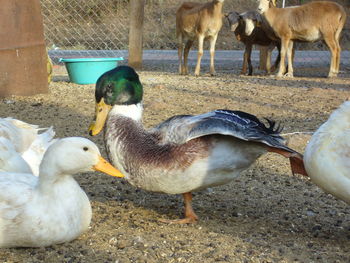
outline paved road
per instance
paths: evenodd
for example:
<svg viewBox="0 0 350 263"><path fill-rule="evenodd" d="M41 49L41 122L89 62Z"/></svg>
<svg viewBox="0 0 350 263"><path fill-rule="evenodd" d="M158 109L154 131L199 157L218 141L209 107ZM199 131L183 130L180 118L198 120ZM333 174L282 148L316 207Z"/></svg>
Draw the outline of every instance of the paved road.
<svg viewBox="0 0 350 263"><path fill-rule="evenodd" d="M57 65L59 58L78 57L123 57L127 60L128 54L127 50L95 50L97 51L89 50L76 51L62 50L50 50L49 53L50 56ZM330 57L330 53L327 51L296 51L294 65L297 67L303 66L304 67L329 67ZM175 66L178 63L177 52L176 50L144 50L143 55L144 65L163 63ZM226 65L230 67L235 66L240 67L242 63L243 51L241 50L233 50L227 51L220 50L216 51L215 60L216 65ZM342 51L341 58L341 66L343 69L350 70L350 51ZM189 53L189 65L195 65L196 61L197 52L194 50ZM210 59L209 51L205 51L202 60L203 65L209 65ZM254 50L252 54L252 63L257 64L259 59L259 54L257 50ZM277 50L272 54L274 59L277 54Z"/></svg>

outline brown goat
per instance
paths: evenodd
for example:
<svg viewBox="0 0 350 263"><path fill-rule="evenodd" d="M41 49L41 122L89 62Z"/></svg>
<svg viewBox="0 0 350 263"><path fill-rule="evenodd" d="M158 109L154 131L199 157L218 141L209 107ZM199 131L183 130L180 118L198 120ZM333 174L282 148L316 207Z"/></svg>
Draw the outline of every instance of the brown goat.
<svg viewBox="0 0 350 263"><path fill-rule="evenodd" d="M253 69L251 61L251 54L253 45L258 45L268 47L267 58L264 62L266 64L265 69L267 74L269 74L271 70L274 71L277 67L280 60L280 41L275 41L270 39L266 34L264 30L260 27L255 26L256 21L261 21L260 14L256 11L250 11L240 14L234 11L227 14L226 17L229 23L231 31L233 31L235 35L237 40L241 42L245 45L245 49L243 59L243 63L242 67L241 74L246 74L248 65L248 75L252 75ZM271 53L275 46L278 48L278 56L274 64L273 69L270 64L271 58ZM247 32L247 23L254 23L252 32Z"/></svg>
<svg viewBox="0 0 350 263"><path fill-rule="evenodd" d="M344 26L346 18L346 14L343 7L335 2L321 1L311 2L303 5L284 8L277 8L273 6L272 0L259 0L259 5L258 10L263 16L263 22L270 26L276 38L281 40L281 60L277 77L281 77L285 71L285 59L286 53L288 58L288 72L286 76L293 77L292 55L293 41L298 41L311 42L319 40L324 40L331 52L331 58L330 69L328 77L336 77L339 71L340 57L341 48L339 42L340 34Z"/></svg>
<svg viewBox="0 0 350 263"><path fill-rule="evenodd" d="M222 8L224 0L214 0L207 3L184 2L179 8L176 13L176 33L178 41L179 72L181 74L188 74L188 53L195 40L198 39L198 53L197 62L195 70L195 75L198 76L200 72L200 65L203 52L203 43L205 39L209 39L210 43L210 74L215 75L214 61L215 47L218 34L222 26ZM184 50L183 48L184 42L186 42Z"/></svg>

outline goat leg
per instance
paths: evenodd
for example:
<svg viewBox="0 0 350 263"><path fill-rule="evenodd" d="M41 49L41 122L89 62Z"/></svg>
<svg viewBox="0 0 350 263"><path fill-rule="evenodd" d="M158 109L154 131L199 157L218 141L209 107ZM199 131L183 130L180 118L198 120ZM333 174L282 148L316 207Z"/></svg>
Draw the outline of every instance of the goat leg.
<svg viewBox="0 0 350 263"><path fill-rule="evenodd" d="M210 38L210 73L212 76L216 75L214 64L215 48L215 46L218 34L215 35Z"/></svg>
<svg viewBox="0 0 350 263"><path fill-rule="evenodd" d="M270 75L271 69L271 55L273 47L272 46L272 50L271 47L268 47L266 51L267 52L266 57L265 66L266 64L265 68L267 76L269 73Z"/></svg>
<svg viewBox="0 0 350 263"><path fill-rule="evenodd" d="M182 58L183 48L183 41L182 37L179 37L178 42L178 54L179 70L179 74L183 74L183 67L184 67Z"/></svg>
<svg viewBox="0 0 350 263"><path fill-rule="evenodd" d="M338 49L336 41L333 36L332 34L329 34L324 36L324 39L327 45L330 50L331 54L331 60L329 74L328 73L328 78L336 77L338 72L337 71L337 63Z"/></svg>
<svg viewBox="0 0 350 263"><path fill-rule="evenodd" d="M193 43L193 40L188 40L186 43L184 51L184 65L183 69L182 74L187 75L188 73L188 55L191 47Z"/></svg>
<svg viewBox="0 0 350 263"><path fill-rule="evenodd" d="M240 73L241 75L245 75L247 71L248 59L248 57L247 46L246 46L243 56L243 61L242 68Z"/></svg>
<svg viewBox="0 0 350 263"><path fill-rule="evenodd" d="M284 76L289 77L293 77L293 42L291 39L288 44L287 51L287 55L288 63L287 67L288 71L287 72Z"/></svg>
<svg viewBox="0 0 350 263"><path fill-rule="evenodd" d="M204 35L202 34L201 33L198 37L198 47L197 62L195 70L195 76L199 76L200 72L200 67L201 61L203 54L203 49Z"/></svg>
<svg viewBox="0 0 350 263"><path fill-rule="evenodd" d="M270 72L272 72L276 71L277 68L280 62L281 58L281 44L279 41L276 45L277 49L278 49L278 53L277 57L273 66L271 67ZM294 57L294 53L293 51L293 55Z"/></svg>
<svg viewBox="0 0 350 263"><path fill-rule="evenodd" d="M281 40L281 57L280 61L279 70L276 76L279 77L283 77L283 75L286 69L285 64L285 59L288 46L289 39L283 38Z"/></svg>

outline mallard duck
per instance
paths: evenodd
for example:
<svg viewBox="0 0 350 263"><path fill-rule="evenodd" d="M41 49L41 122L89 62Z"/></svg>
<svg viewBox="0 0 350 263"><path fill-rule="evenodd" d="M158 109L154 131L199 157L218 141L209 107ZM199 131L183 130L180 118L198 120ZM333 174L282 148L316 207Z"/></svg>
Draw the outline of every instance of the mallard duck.
<svg viewBox="0 0 350 263"><path fill-rule="evenodd" d="M96 135L105 127L104 139L110 161L125 175L126 180L135 186L149 191L160 192L170 194L183 194L185 206L185 218L178 220L161 220L171 223L194 223L198 218L191 205L192 197L191 192L228 183L246 169L260 156L267 151L276 152L290 159L293 172L306 174L303 166L302 155L284 145L284 139L279 135L280 130L273 121L268 121L269 127L265 126L257 117L241 111L217 110L196 116L188 115L174 116L150 130L145 130L141 122L143 87L136 72L130 66L120 66L105 73L98 79L95 90L96 108L96 115L95 120L90 126L89 131L90 135Z"/></svg>
<svg viewBox="0 0 350 263"><path fill-rule="evenodd" d="M45 151L55 140L52 138L56 135L52 127L48 128L40 128L36 125L29 124L25 122L11 118L0 118L0 171L15 172L32 173L37 176L39 172L39 166Z"/></svg>
<svg viewBox="0 0 350 263"><path fill-rule="evenodd" d="M16 173L0 172L0 247L41 247L70 241L76 238L89 227L91 217L91 206L87 196L72 176L73 174L95 170L103 172L113 176L122 177L123 175L110 164L102 158L96 145L88 139L76 137L71 137L58 140L50 146L45 153L40 166L39 177L29 173Z"/></svg>
<svg viewBox="0 0 350 263"><path fill-rule="evenodd" d="M321 125L318 129L312 136L306 147L304 155L304 161L306 170L312 181L326 192L350 204L350 101L346 101L336 110L332 113L327 121Z"/></svg>

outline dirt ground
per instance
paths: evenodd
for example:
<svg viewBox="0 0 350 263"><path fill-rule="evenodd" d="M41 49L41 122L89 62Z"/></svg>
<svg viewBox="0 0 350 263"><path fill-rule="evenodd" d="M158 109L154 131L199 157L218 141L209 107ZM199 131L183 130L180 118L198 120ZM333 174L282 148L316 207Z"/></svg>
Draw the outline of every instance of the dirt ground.
<svg viewBox="0 0 350 263"><path fill-rule="evenodd" d="M230 184L194 194L193 206L200 220L196 225L169 225L158 222L159 218L180 218L183 209L181 196L153 193L134 188L125 181L97 173L81 174L74 177L92 200L93 217L89 231L72 242L39 249L4 249L0 251L0 262L179 262L350 262L350 211L348 205L326 194L302 176L291 176L288 159L270 153L263 156L249 169ZM336 80L319 77L327 74L327 69L298 69L294 79L278 79L261 75L250 77L237 75L238 71L217 67L218 76L209 77L207 67L202 67L203 76L179 76L176 72L176 65L170 66L165 64L157 68L150 66L139 73L144 86L144 125L150 127L173 115L180 114L197 114L220 108L245 111L261 117L269 117L281 123L290 146L302 153L310 136L350 94L350 70L346 69ZM58 137L83 136L95 141L105 157L102 135L89 138L87 130L94 113L94 85L80 85L69 83L66 75L56 74L47 94L30 97L12 97L1 100L0 107L1 117L11 116L44 127L53 126ZM296 132L303 134L288 134Z"/></svg>

